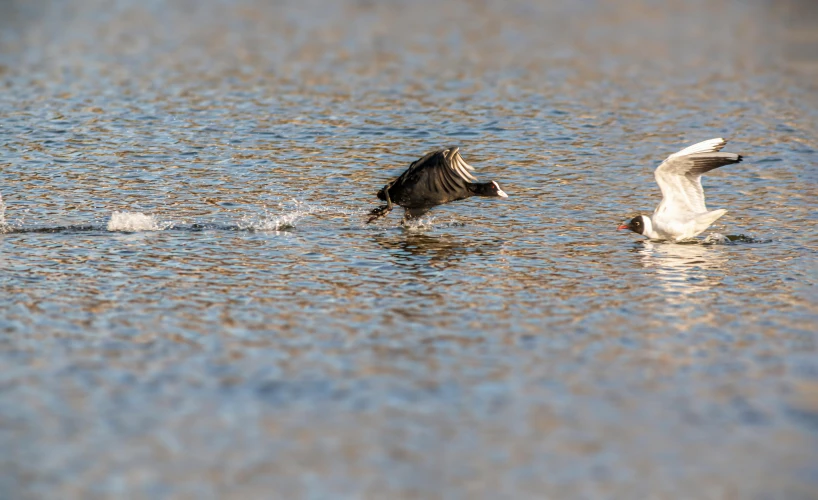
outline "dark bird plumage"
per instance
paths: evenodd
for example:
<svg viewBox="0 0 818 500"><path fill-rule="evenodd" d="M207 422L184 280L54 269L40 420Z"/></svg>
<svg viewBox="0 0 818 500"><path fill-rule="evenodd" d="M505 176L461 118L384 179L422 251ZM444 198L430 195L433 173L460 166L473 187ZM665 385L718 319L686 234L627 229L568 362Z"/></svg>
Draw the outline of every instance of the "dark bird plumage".
<svg viewBox="0 0 818 500"><path fill-rule="evenodd" d="M371 212L369 223L385 215L396 205L404 207L408 218L420 216L434 206L474 196L507 197L496 182L481 183L469 172L475 170L463 160L459 153L459 147L447 147L429 153L412 163L407 170L396 179L384 186L377 194L378 199L388 202L386 206L375 209Z"/></svg>

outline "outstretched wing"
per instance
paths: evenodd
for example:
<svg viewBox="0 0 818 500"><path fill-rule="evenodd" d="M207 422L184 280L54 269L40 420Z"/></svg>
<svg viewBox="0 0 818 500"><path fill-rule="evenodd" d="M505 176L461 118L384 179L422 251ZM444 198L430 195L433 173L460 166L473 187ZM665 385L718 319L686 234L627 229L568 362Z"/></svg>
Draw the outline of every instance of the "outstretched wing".
<svg viewBox="0 0 818 500"><path fill-rule="evenodd" d="M655 171L655 179L663 194L663 199L655 213L668 212L675 214L699 214L707 212L704 195L701 183L701 175L714 169L727 165L741 162L743 157L737 154L719 152L727 142L721 138L716 138L693 145L669 156Z"/></svg>

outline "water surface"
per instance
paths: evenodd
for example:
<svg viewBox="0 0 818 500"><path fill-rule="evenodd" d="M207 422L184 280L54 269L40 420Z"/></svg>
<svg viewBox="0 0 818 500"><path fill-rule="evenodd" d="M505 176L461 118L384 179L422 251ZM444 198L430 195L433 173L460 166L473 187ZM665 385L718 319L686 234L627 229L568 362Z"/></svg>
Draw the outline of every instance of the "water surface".
<svg viewBox="0 0 818 500"><path fill-rule="evenodd" d="M818 284L816 216L818 128L816 11L805 1L649 2L414 2L112 1L4 3L0 31L0 189L7 208L0 249L0 497L7 498L810 498L818 488ZM709 174L704 181L709 207L730 210L709 232L747 236L730 244L661 244L614 230L620 222L659 203L651 172L666 155L718 135L747 160ZM373 225L363 224L381 186L429 149L455 143L481 179L496 179L511 198L467 200L434 209L418 228L401 227L399 211Z"/></svg>

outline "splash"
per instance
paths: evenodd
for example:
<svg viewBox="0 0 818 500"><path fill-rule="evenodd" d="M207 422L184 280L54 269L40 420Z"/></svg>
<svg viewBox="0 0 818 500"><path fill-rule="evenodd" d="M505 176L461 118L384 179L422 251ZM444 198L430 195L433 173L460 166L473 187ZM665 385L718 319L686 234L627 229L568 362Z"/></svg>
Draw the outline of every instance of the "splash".
<svg viewBox="0 0 818 500"><path fill-rule="evenodd" d="M459 221L452 217L442 219L436 216L426 214L419 218L404 220L400 221L400 226L408 232L413 233L425 232L434 229L439 229L453 227L461 227L465 226L465 223Z"/></svg>
<svg viewBox="0 0 818 500"><path fill-rule="evenodd" d="M408 219L401 220L400 224L407 232L416 233L424 232L433 228L436 224L436 217L429 215L424 215L418 218Z"/></svg>
<svg viewBox="0 0 818 500"><path fill-rule="evenodd" d="M294 228L297 220L307 214L299 210L279 215L275 215L265 208L263 215L254 217L244 216L238 223L239 230L256 231L280 231Z"/></svg>
<svg viewBox="0 0 818 500"><path fill-rule="evenodd" d="M722 234L718 233L709 233L701 242L701 244L706 245L719 245L730 244L731 242L730 238Z"/></svg>
<svg viewBox="0 0 818 500"><path fill-rule="evenodd" d="M124 232L159 231L169 228L172 224L167 222L161 222L154 216L141 213L120 212L114 211L107 225L107 231Z"/></svg>
<svg viewBox="0 0 818 500"><path fill-rule="evenodd" d="M5 220L5 209L6 207L3 201L2 196L1 194L0 196L0 233L2 233L6 231L6 227L7 227Z"/></svg>
<svg viewBox="0 0 818 500"><path fill-rule="evenodd" d="M259 216L245 216L239 221L238 226L240 230L255 231L282 231L292 229L296 227L297 222L306 216L320 213L341 214L348 214L348 212L337 207L317 205L313 205L293 199L288 206L283 203L278 206L285 209L284 213L274 212L264 207L264 213Z"/></svg>
<svg viewBox="0 0 818 500"><path fill-rule="evenodd" d="M742 234L736 235L725 235L718 233L710 233L705 239L701 241L701 244L706 245L727 245L743 243L769 243L773 241L769 239L762 239L756 238Z"/></svg>
<svg viewBox="0 0 818 500"><path fill-rule="evenodd" d="M773 241L772 239L758 238L741 234L737 235L727 235L727 238L733 243L770 243Z"/></svg>

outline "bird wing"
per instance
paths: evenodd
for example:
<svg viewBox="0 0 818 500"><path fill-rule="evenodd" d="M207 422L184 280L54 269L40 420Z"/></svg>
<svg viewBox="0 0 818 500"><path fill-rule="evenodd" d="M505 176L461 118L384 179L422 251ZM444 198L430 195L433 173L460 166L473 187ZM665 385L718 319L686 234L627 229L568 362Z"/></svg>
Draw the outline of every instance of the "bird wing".
<svg viewBox="0 0 818 500"><path fill-rule="evenodd" d="M397 182L399 183L413 181L420 182L428 193L443 192L449 194L462 191L464 183L478 181L470 172L475 170L462 159L458 147L448 147L428 153L410 165L410 166Z"/></svg>
<svg viewBox="0 0 818 500"><path fill-rule="evenodd" d="M727 141L722 138L716 138L704 141L703 141L688 147L678 152L672 154L667 158L669 159L695 154L702 153L719 152L726 145Z"/></svg>
<svg viewBox="0 0 818 500"><path fill-rule="evenodd" d="M459 152L459 147L447 147L429 153L411 164L407 172L415 170L425 169L434 170L437 175L455 180L458 178L463 181L472 182L478 180L469 172L474 171L474 168L466 163L462 158Z"/></svg>
<svg viewBox="0 0 818 500"><path fill-rule="evenodd" d="M669 156L655 171L655 179L660 188L664 198L655 212L670 212L666 215L683 214L699 214L707 212L704 195L701 183L701 175L717 168L742 161L742 156L734 153L719 153L726 143L725 139L716 138L693 145Z"/></svg>

